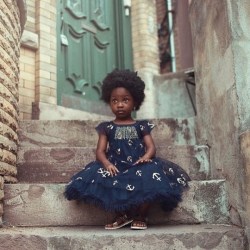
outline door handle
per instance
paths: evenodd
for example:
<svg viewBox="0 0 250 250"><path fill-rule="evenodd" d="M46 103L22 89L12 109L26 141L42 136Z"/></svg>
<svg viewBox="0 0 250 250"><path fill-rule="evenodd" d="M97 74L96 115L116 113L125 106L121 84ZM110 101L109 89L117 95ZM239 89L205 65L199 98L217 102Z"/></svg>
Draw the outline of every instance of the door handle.
<svg viewBox="0 0 250 250"><path fill-rule="evenodd" d="M123 4L125 9L125 16L129 16L130 15L131 1L132 0L123 0Z"/></svg>

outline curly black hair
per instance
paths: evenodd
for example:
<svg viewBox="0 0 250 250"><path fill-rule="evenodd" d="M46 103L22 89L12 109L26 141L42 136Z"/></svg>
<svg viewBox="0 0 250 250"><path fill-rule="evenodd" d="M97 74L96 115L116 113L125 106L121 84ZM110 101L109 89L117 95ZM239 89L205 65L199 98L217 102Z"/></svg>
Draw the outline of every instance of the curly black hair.
<svg viewBox="0 0 250 250"><path fill-rule="evenodd" d="M140 107L144 100L145 96L144 91L145 87L145 83L144 82L137 74L137 72L131 71L127 69L125 70L121 70L115 69L106 76L103 81L102 90L102 94L101 98L105 103L109 104L110 102L111 93L115 88L122 87L126 89L131 95L133 98L135 105L135 110L139 110Z"/></svg>

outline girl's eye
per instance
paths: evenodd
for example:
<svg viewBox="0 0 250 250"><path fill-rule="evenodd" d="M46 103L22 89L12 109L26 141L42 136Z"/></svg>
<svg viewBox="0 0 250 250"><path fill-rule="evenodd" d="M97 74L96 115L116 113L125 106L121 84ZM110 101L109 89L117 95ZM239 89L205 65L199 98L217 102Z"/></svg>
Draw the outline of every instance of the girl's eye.
<svg viewBox="0 0 250 250"><path fill-rule="evenodd" d="M116 104L117 102L116 98L115 100L114 98L112 101L113 104Z"/></svg>
<svg viewBox="0 0 250 250"><path fill-rule="evenodd" d="M129 99L124 99L124 103L128 103Z"/></svg>

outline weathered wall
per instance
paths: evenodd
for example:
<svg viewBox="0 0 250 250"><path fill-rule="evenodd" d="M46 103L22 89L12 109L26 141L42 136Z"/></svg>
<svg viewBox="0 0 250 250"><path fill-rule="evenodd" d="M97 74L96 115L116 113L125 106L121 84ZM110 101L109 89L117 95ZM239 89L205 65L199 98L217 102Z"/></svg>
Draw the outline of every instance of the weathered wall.
<svg viewBox="0 0 250 250"><path fill-rule="evenodd" d="M160 75L155 75L153 79L156 93L157 108L156 109L156 118L164 118L169 117L167 118L176 117L181 118L194 117L196 108L195 107L195 86L187 83L187 75L183 72L176 73L171 73Z"/></svg>
<svg viewBox="0 0 250 250"><path fill-rule="evenodd" d="M243 159L243 162L239 170L243 172L243 180L239 178L239 182L242 182L242 197L243 201L241 214L243 223L245 226L249 241L250 243L250 221L249 217L250 211L250 140L250 71L250 61L249 57L250 51L250 36L249 32L250 22L250 2L246 0L227 0L228 6L228 14L230 23L232 38L232 47L234 62L234 69L236 86L238 105L238 115L240 122L240 145L241 155Z"/></svg>
<svg viewBox="0 0 250 250"><path fill-rule="evenodd" d="M238 225L250 226L246 214L250 212L246 202L249 195L249 190L244 189L250 184L246 174L249 169L246 162L242 161L246 155L248 144L244 142L244 149L240 152L241 144L239 140L239 134L249 128L250 104L249 100L250 86L249 82L250 78L250 62L247 56L250 50L249 35L248 29L249 25L250 5L249 1L241 0L215 0L207 1L193 0L190 6L190 12L193 40L195 72L196 74L196 98L198 111L197 120L197 129L198 141L202 144L207 144L210 148L212 175L216 178L226 178L228 185L228 190L230 197L231 211L231 216L232 222ZM242 158L240 153L244 154Z"/></svg>
<svg viewBox="0 0 250 250"><path fill-rule="evenodd" d="M3 209L2 202L4 194L3 191L4 182L16 182L16 156L18 140L17 132L18 128L19 111L18 102L19 67L20 45L20 39L26 18L25 7L25 1L23 0L16 1L16 0L0 1L0 226L2 223L2 218Z"/></svg>

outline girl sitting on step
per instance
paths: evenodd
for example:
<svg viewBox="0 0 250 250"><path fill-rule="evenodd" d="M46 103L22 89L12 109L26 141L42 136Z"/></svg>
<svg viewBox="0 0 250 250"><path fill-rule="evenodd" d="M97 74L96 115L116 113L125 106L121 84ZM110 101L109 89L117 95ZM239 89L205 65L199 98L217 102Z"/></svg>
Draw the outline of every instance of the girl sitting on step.
<svg viewBox="0 0 250 250"><path fill-rule="evenodd" d="M91 162L82 170L73 176L71 180L66 187L65 192L65 197L69 200L81 200L85 202L94 204L108 211L113 211L117 214L115 221L109 224L105 225L105 229L117 229L129 224L131 224L131 229L147 229L146 219L148 210L152 202L160 202L164 210L170 211L176 207L181 199L182 191L188 187L189 177L181 167L169 161L156 157L156 150L151 134L154 124L146 120L139 120L137 121L132 118L132 112L139 109L145 97L144 92L145 85L141 78L135 72L128 70L114 70L105 77L102 87L102 98L110 107L115 117L114 120L100 123L96 128L99 135L96 152L96 161Z"/></svg>

